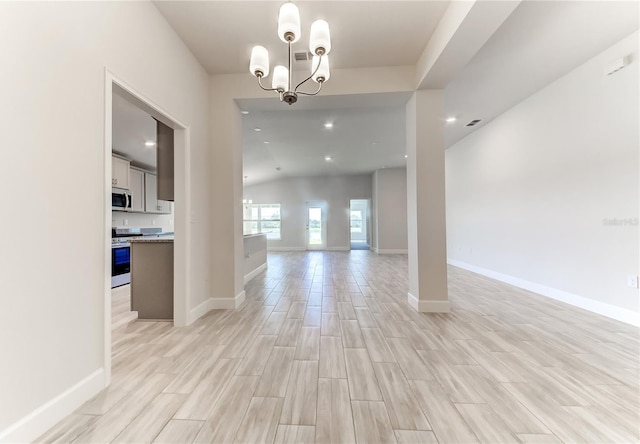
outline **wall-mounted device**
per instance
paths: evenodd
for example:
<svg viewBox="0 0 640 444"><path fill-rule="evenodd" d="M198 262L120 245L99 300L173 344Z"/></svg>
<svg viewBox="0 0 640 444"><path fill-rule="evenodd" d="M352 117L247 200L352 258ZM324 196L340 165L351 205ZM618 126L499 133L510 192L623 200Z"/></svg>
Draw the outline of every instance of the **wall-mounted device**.
<svg viewBox="0 0 640 444"><path fill-rule="evenodd" d="M605 75L610 75L622 69L628 65L629 65L632 56L628 55L619 58L615 60L608 64L605 68Z"/></svg>

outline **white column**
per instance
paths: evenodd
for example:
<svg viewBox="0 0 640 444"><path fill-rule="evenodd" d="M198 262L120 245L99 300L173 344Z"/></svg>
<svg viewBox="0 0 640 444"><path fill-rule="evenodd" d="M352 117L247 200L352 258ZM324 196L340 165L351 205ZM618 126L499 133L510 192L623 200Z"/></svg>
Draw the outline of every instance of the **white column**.
<svg viewBox="0 0 640 444"><path fill-rule="evenodd" d="M212 80L211 113L211 130L213 151L210 177L212 189L211 209L212 213L211 222L212 268L210 272L212 296L208 309L237 309L245 300L244 283L244 263L242 227L242 124L240 110L234 100L228 96L228 90Z"/></svg>
<svg viewBox="0 0 640 444"><path fill-rule="evenodd" d="M450 312L450 307L448 299L447 276L446 231L444 131L444 102L442 90L421 90L414 93L406 108L407 134L407 193L409 286L408 303L419 312Z"/></svg>

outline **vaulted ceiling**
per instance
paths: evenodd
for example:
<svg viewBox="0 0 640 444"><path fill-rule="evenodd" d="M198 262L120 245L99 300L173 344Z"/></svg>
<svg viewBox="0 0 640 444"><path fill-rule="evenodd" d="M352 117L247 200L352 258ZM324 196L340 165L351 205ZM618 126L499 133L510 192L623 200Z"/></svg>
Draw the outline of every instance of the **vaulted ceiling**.
<svg viewBox="0 0 640 444"><path fill-rule="evenodd" d="M638 2L616 1L547 1L526 0L521 2L467 63L456 71L445 87L446 113L459 119L445 128L446 147L451 145L540 89L638 29ZM395 94L364 96L326 96L322 94L290 108L276 100L240 100L239 106L250 113L243 116L244 166L247 185L286 176L348 174L370 172L383 167L402 166L405 160L404 109L408 94ZM415 65L449 4L445 1L299 1L303 32L308 29L312 20L324 17L331 25L333 49L331 55L332 68ZM210 74L235 73L248 75L248 63L251 47L259 43L270 49L273 65L284 62L286 46L276 36L277 18L280 1L158 1L156 6ZM466 122L476 118L483 122L472 129L465 127ZM294 50L306 50L306 40L304 35ZM329 121L335 124L329 131L323 125ZM307 71L309 62L296 66ZM330 163L324 160L324 156L332 156ZM114 126L117 109L114 103Z"/></svg>

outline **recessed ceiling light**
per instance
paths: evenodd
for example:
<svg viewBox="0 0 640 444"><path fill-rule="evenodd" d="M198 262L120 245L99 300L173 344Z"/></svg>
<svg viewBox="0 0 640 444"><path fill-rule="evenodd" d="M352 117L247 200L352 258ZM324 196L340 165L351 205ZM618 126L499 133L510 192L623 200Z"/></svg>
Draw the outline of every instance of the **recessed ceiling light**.
<svg viewBox="0 0 640 444"><path fill-rule="evenodd" d="M330 129L333 128L333 123L329 122L327 123L325 123L324 126L326 129Z"/></svg>
<svg viewBox="0 0 640 444"><path fill-rule="evenodd" d="M249 113L249 111L243 110L242 109L241 114L246 115L250 114Z"/></svg>
<svg viewBox="0 0 640 444"><path fill-rule="evenodd" d="M375 141L371 143L373 144L371 145L376 145L379 143Z"/></svg>
<svg viewBox="0 0 640 444"><path fill-rule="evenodd" d="M145 144L145 146L150 147L152 147L156 145L156 142L152 141L146 141Z"/></svg>
<svg viewBox="0 0 640 444"><path fill-rule="evenodd" d="M266 140L262 143L267 144L271 143L269 142L271 141Z"/></svg>
<svg viewBox="0 0 640 444"><path fill-rule="evenodd" d="M408 157L408 155L405 154L404 157L406 160Z"/></svg>
<svg viewBox="0 0 640 444"><path fill-rule="evenodd" d="M256 132L258 132L262 131L262 129L258 127L254 128L255 133Z"/></svg>
<svg viewBox="0 0 640 444"><path fill-rule="evenodd" d="M446 122L449 123L455 122L457 120L456 117L448 117L447 119L446 117Z"/></svg>
<svg viewBox="0 0 640 444"><path fill-rule="evenodd" d="M325 161L331 161L332 159L332 157L330 156L325 156Z"/></svg>

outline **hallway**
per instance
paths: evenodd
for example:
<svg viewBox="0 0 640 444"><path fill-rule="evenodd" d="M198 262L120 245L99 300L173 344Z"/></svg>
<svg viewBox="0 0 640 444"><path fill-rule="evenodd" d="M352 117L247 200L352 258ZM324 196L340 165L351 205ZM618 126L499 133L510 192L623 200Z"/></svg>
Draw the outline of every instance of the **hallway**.
<svg viewBox="0 0 640 444"><path fill-rule="evenodd" d="M247 284L247 302L237 311L213 311L187 328L176 329L169 323L136 321L113 331L113 378L111 386L39 438L37 442L208 442L359 442L442 443L471 442L636 442L639 438L638 329L454 267L448 269L452 314L418 314L407 306L407 256L400 255L379 256L368 251L318 252L269 253L269 269Z"/></svg>

